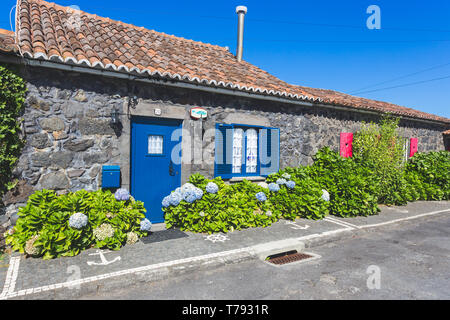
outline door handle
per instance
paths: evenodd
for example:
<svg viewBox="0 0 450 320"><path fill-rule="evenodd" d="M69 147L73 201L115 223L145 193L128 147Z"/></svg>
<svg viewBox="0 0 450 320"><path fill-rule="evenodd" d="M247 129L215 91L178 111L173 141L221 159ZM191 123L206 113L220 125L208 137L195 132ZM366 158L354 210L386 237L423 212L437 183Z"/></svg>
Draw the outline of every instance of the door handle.
<svg viewBox="0 0 450 320"><path fill-rule="evenodd" d="M169 174L170 176L174 176L175 174L172 159L169 164Z"/></svg>

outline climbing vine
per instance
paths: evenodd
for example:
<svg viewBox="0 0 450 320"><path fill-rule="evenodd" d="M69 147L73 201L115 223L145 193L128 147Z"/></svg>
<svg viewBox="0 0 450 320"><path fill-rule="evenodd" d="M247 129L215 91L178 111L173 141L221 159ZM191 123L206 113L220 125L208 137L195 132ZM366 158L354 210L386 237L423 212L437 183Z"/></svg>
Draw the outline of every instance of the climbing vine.
<svg viewBox="0 0 450 320"><path fill-rule="evenodd" d="M26 88L25 81L5 66L0 64L0 198L7 191L13 187L12 178L12 174L14 167L17 162L24 144L24 142L20 135L20 127L21 121L19 118L22 113L25 99Z"/></svg>

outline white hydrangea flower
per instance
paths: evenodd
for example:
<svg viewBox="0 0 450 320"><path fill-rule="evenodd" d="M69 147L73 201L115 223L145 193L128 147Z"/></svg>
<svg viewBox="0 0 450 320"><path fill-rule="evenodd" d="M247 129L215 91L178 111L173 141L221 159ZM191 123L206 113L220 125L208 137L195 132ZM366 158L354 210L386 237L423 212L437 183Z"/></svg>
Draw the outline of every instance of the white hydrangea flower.
<svg viewBox="0 0 450 320"><path fill-rule="evenodd" d="M39 235L35 235L30 239L27 241L26 240L25 251L26 253L31 256L38 255L39 253L40 252L38 248L34 246L34 244L39 237Z"/></svg>
<svg viewBox="0 0 450 320"><path fill-rule="evenodd" d="M72 228L78 229L82 229L84 227L88 224L88 217L84 214L80 212L78 212L70 216L69 221L69 226Z"/></svg>
<svg viewBox="0 0 450 320"><path fill-rule="evenodd" d="M127 235L127 239L126 243L130 245L135 244L138 240L139 238L137 234L133 232L128 232Z"/></svg>
<svg viewBox="0 0 450 320"><path fill-rule="evenodd" d="M328 202L329 200L330 202L330 196L327 190L322 189L322 193L323 192L321 197L323 200Z"/></svg>
<svg viewBox="0 0 450 320"><path fill-rule="evenodd" d="M105 224L100 225L99 227L95 228L93 232L96 239L100 241L102 241L108 238L110 238L114 236L114 232L115 232L114 228L109 224L103 223Z"/></svg>

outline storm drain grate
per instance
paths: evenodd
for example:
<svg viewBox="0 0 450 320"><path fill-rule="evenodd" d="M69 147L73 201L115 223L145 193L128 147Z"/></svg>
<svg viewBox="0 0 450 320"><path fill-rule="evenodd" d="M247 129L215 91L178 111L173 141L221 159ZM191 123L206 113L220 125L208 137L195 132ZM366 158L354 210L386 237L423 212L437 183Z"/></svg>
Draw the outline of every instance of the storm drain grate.
<svg viewBox="0 0 450 320"><path fill-rule="evenodd" d="M294 250L295 251L291 251L278 254L267 257L267 262L277 265L282 265L299 261L307 259L313 258L313 256L308 254L302 253L300 253Z"/></svg>

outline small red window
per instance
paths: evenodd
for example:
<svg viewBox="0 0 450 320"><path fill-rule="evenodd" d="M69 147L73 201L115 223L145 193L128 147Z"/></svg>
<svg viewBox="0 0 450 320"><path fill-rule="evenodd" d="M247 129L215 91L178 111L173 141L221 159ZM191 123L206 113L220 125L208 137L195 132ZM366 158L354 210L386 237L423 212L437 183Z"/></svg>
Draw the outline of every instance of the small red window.
<svg viewBox="0 0 450 320"><path fill-rule="evenodd" d="M410 141L410 157L412 157L417 151L418 153L418 139L416 138L411 138Z"/></svg>
<svg viewBox="0 0 450 320"><path fill-rule="evenodd" d="M341 156L346 158L348 157L352 157L352 147L353 137L353 133L341 133L340 136L340 154Z"/></svg>

